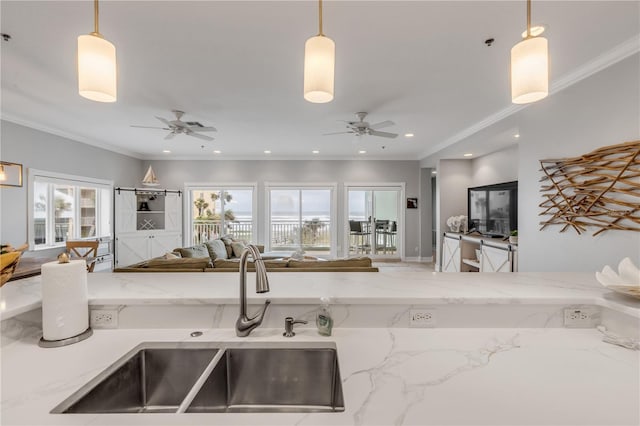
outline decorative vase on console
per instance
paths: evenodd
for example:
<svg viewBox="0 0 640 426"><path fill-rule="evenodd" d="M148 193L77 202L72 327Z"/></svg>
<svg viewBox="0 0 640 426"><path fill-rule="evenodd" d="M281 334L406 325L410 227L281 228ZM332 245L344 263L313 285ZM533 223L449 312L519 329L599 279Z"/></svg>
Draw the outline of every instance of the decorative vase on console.
<svg viewBox="0 0 640 426"><path fill-rule="evenodd" d="M455 232L458 233L466 230L467 224L467 216L463 215L457 216L452 216L447 219L446 223L449 228L451 232Z"/></svg>

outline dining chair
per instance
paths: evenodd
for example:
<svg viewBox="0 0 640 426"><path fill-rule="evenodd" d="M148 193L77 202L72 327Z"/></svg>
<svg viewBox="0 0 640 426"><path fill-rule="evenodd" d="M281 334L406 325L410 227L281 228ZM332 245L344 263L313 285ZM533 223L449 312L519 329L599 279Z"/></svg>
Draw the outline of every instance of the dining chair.
<svg viewBox="0 0 640 426"><path fill-rule="evenodd" d="M66 250L70 257L74 257L83 258L86 262L88 272L93 272L95 265L97 256L97 252L99 244L99 240L79 240L75 241L66 241Z"/></svg>

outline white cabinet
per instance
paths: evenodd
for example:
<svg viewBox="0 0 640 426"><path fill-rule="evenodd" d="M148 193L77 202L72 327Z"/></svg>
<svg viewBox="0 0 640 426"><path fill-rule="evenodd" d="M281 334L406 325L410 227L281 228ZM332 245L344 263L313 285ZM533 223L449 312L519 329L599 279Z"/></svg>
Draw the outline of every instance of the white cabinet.
<svg viewBox="0 0 640 426"><path fill-rule="evenodd" d="M494 239L477 236L467 235L452 233L445 233L442 241L441 272L513 272L517 271L517 247L506 242Z"/></svg>
<svg viewBox="0 0 640 426"><path fill-rule="evenodd" d="M180 233L174 232L157 232L153 233L148 231L147 232L125 233L116 237L116 267L123 267L146 260L163 255L167 252L171 252L173 249L182 245L182 237Z"/></svg>
<svg viewBox="0 0 640 426"><path fill-rule="evenodd" d="M115 232L116 236L115 267L122 267L163 255L182 245L182 195L180 191L157 190L129 188L115 188Z"/></svg>
<svg viewBox="0 0 640 426"><path fill-rule="evenodd" d="M445 234L443 241L442 259L442 263L441 272L460 272L461 259L460 244L460 238L451 236Z"/></svg>
<svg viewBox="0 0 640 426"><path fill-rule="evenodd" d="M512 262L513 256L513 251L507 249L502 247L495 247L483 244L481 249L480 272L512 272L513 268Z"/></svg>

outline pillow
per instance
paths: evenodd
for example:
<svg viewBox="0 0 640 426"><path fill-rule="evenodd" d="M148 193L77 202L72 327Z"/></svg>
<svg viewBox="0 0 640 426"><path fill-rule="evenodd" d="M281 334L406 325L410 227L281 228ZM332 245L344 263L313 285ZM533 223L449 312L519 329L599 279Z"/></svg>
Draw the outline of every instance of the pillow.
<svg viewBox="0 0 640 426"><path fill-rule="evenodd" d="M224 242L218 239L212 240L205 243L205 245L209 253L209 255L212 260L221 259L228 259L228 254Z"/></svg>
<svg viewBox="0 0 640 426"><path fill-rule="evenodd" d="M152 259L147 262L147 267L150 268L173 269L203 269L209 267L210 263L210 260L207 255L207 258L184 258L166 259L160 258Z"/></svg>
<svg viewBox="0 0 640 426"><path fill-rule="evenodd" d="M162 258L167 259L175 259L183 257L177 252L168 252L163 255Z"/></svg>
<svg viewBox="0 0 640 426"><path fill-rule="evenodd" d="M209 252L207 248L204 244L200 244L195 246L183 248L177 248L173 250L179 253L184 258L210 258Z"/></svg>
<svg viewBox="0 0 640 426"><path fill-rule="evenodd" d="M233 256L233 250L231 246L232 241L233 242L231 238L228 238L228 236L224 236L219 239L225 244L225 247L227 251L227 258L232 258Z"/></svg>
<svg viewBox="0 0 640 426"><path fill-rule="evenodd" d="M243 242L239 241L235 241L230 244L232 248L234 256L237 257L241 257L242 253L247 245Z"/></svg>

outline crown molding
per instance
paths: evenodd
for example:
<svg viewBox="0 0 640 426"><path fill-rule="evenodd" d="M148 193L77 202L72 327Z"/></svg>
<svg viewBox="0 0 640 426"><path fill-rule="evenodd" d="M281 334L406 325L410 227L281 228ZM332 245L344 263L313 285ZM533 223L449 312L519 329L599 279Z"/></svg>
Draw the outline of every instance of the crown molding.
<svg viewBox="0 0 640 426"><path fill-rule="evenodd" d="M10 114L3 113L0 118L5 121L57 136L76 142L78 142L123 155L137 159L144 159L141 154L118 147L110 144L63 131L59 129L51 127L15 116Z"/></svg>
<svg viewBox="0 0 640 426"><path fill-rule="evenodd" d="M607 68L623 60L640 51L640 34L637 35L616 46L612 49L600 55L551 83L550 92L551 96L577 83L582 80ZM516 113L533 104L526 104L522 105L512 104L459 132L440 143L421 153L419 158L422 160L448 147L453 145L486 128Z"/></svg>

